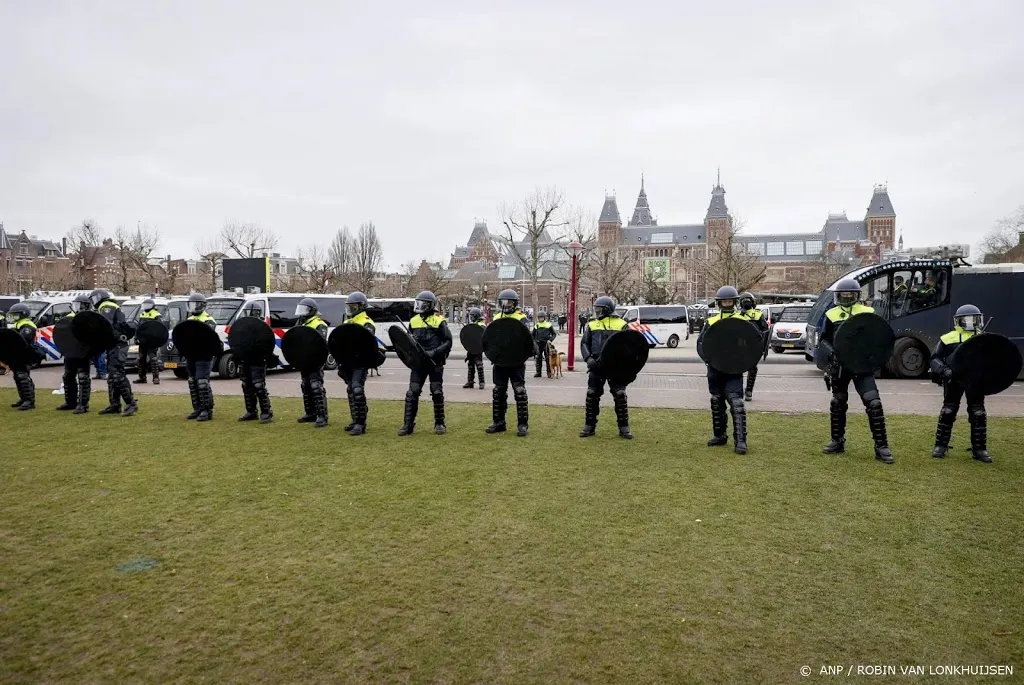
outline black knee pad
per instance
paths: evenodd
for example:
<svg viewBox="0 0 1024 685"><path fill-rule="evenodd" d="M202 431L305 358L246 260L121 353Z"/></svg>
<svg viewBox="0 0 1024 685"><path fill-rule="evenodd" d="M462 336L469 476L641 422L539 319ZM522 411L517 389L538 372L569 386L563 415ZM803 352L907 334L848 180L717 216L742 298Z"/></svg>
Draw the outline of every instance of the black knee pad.
<svg viewBox="0 0 1024 685"><path fill-rule="evenodd" d="M429 387L431 396L438 396L443 394L443 382L431 382Z"/></svg>
<svg viewBox="0 0 1024 685"><path fill-rule="evenodd" d="M525 385L520 384L513 386L513 390L514 396L517 402L526 401L527 399L527 393Z"/></svg>
<svg viewBox="0 0 1024 685"><path fill-rule="evenodd" d="M865 402L866 409L870 412L873 411L878 411L882 410L882 404L877 394L878 393L874 393L875 397Z"/></svg>
<svg viewBox="0 0 1024 685"><path fill-rule="evenodd" d="M975 421L979 420L983 420L987 418L985 407L982 405L973 405L968 407L968 413L970 418Z"/></svg>
<svg viewBox="0 0 1024 685"><path fill-rule="evenodd" d="M880 405L880 395L876 389L866 391L862 396L862 400L867 407L871 403L877 400Z"/></svg>
<svg viewBox="0 0 1024 685"><path fill-rule="evenodd" d="M602 389L590 387L588 386L586 393L586 397L589 399L596 399L600 398L603 393Z"/></svg>
<svg viewBox="0 0 1024 685"><path fill-rule="evenodd" d="M954 405L943 405L940 411L940 420L945 419L951 421L954 419L957 414L959 407Z"/></svg>
<svg viewBox="0 0 1024 685"><path fill-rule="evenodd" d="M622 401L626 399L626 392L625 388L615 388L611 390L612 397L617 400Z"/></svg>

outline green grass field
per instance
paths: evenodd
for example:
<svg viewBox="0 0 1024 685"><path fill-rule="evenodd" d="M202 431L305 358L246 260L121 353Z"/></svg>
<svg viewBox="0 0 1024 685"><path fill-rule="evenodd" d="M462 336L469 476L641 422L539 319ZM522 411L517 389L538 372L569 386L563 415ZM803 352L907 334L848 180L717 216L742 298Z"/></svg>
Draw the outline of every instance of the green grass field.
<svg viewBox="0 0 1024 685"><path fill-rule="evenodd" d="M990 466L969 459L966 418L956 424L954 456L932 460L933 418L890 418L894 467L875 462L863 413L851 415L847 455L825 457L826 415L752 414L749 455L704 447L710 423L706 413L635 409L632 443L614 436L614 413L604 408L598 438L578 439L582 410L535 406L529 438L484 435L489 407L452 404L446 437L424 432L399 439L400 403L372 403L368 435L353 439L341 430L348 408L332 400L332 426L324 431L295 424L301 401L275 398L275 425L237 424L242 399L220 396L212 424L185 422L187 398L143 396L138 417L69 416L51 411L60 398L40 392L40 409L22 414L6 408L15 394L0 391L4 481L0 491L0 683L327 683L392 682L503 683L775 683L821 681L823 677L800 678L799 666L830 664L1012 664L1024 671L1024 526L1022 522L1024 419L991 420Z"/></svg>

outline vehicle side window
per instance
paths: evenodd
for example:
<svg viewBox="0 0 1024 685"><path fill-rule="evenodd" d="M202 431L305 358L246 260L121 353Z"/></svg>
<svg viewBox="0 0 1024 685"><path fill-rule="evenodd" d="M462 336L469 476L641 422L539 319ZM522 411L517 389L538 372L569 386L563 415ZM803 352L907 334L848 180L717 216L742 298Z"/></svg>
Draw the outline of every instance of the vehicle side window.
<svg viewBox="0 0 1024 685"><path fill-rule="evenodd" d="M325 298L318 301L319 311L319 315L327 322L328 326L338 326L345 320L346 303L344 298Z"/></svg>
<svg viewBox="0 0 1024 685"><path fill-rule="evenodd" d="M376 323L385 323L389 321L386 317L384 310L379 306L371 304L365 310L368 317Z"/></svg>
<svg viewBox="0 0 1024 685"><path fill-rule="evenodd" d="M59 304L54 304L49 314L52 318L51 324L55 323L71 313L71 303L61 303Z"/></svg>
<svg viewBox="0 0 1024 685"><path fill-rule="evenodd" d="M167 313L168 326L172 329L185 318L185 312L184 303L175 303L168 306Z"/></svg>
<svg viewBox="0 0 1024 685"><path fill-rule="evenodd" d="M874 308L876 314L885 318L889 318L889 278L888 274L882 274L862 283L861 292L861 303Z"/></svg>
<svg viewBox="0 0 1024 685"><path fill-rule="evenodd" d="M414 314L413 309L413 304L408 302L392 302L387 305L386 312L390 321L394 321L409 322Z"/></svg>
<svg viewBox="0 0 1024 685"><path fill-rule="evenodd" d="M275 297L268 300L269 309L270 325L273 328L289 328L297 325L298 320L294 313L297 305L301 298L295 297Z"/></svg>
<svg viewBox="0 0 1024 685"><path fill-rule="evenodd" d="M630 309L627 310L623 319L628 323L637 321L639 318L639 309Z"/></svg>
<svg viewBox="0 0 1024 685"><path fill-rule="evenodd" d="M653 325L661 323L660 319L660 315L657 308L653 307L639 307L638 314L642 322L646 325Z"/></svg>
<svg viewBox="0 0 1024 685"><path fill-rule="evenodd" d="M909 290L906 309L908 313L924 310L944 304L948 297L948 279L945 270L939 269L922 269L914 272L914 282Z"/></svg>
<svg viewBox="0 0 1024 685"><path fill-rule="evenodd" d="M52 325L54 324L53 307L49 307L37 316L35 320L36 326L40 328Z"/></svg>

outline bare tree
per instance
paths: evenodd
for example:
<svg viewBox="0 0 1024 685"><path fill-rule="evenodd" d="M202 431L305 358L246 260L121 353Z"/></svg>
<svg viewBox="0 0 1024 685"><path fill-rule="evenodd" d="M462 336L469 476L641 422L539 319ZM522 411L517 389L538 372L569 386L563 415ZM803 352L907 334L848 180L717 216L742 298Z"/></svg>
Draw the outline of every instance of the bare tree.
<svg viewBox="0 0 1024 685"><path fill-rule="evenodd" d="M336 232L328 251L328 260L334 274L335 283L338 288L347 289L350 275L353 270L354 244L355 240L348 227L344 226Z"/></svg>
<svg viewBox="0 0 1024 685"><path fill-rule="evenodd" d="M1011 214L997 221L993 228L984 236L979 246L979 250L985 258L987 263L998 263L1018 260L1022 257L1006 256L1010 251L1024 243L1024 205L1021 205Z"/></svg>
<svg viewBox="0 0 1024 685"><path fill-rule="evenodd" d="M322 293L331 292L334 275L333 266L330 261L329 250L318 244L299 249L297 255L299 263L299 268L295 284L301 292Z"/></svg>
<svg viewBox="0 0 1024 685"><path fill-rule="evenodd" d="M617 302L629 302L636 296L635 289L637 278L637 261L634 257L631 250L627 248L621 249L612 248L610 249L599 249L591 253L586 273L589 280L596 286L596 290L602 294L609 295Z"/></svg>
<svg viewBox="0 0 1024 685"><path fill-rule="evenodd" d="M220 235L222 252L242 258L254 258L273 251L278 245L278 237L272 230L264 227L257 223L245 223L233 221L224 223Z"/></svg>
<svg viewBox="0 0 1024 685"><path fill-rule="evenodd" d="M371 221L361 224L353 242L352 259L352 269L348 280L353 290L357 290L369 295L377 279L383 263L383 252L375 225Z"/></svg>
<svg viewBox="0 0 1024 685"><path fill-rule="evenodd" d="M414 289L420 270L420 265L413 260L409 260L402 265L399 271L400 284L401 290L404 294L409 292Z"/></svg>
<svg viewBox="0 0 1024 685"><path fill-rule="evenodd" d="M210 293L218 291L217 284L223 273L223 260L226 255L219 247L216 240L211 238L197 242L195 248L199 263L197 270L199 278L196 283L202 291L208 288Z"/></svg>
<svg viewBox="0 0 1024 685"><path fill-rule="evenodd" d="M108 248L114 259L114 268L117 275L117 287L121 295L133 294L139 287L147 291L158 281L154 277L149 264L149 258L159 243L159 232L139 222L134 230L120 226L116 229Z"/></svg>
<svg viewBox="0 0 1024 685"><path fill-rule="evenodd" d="M532 286L531 303L534 311L539 311L538 305L537 284L541 273L545 266L559 259L559 253L565 252L557 240L569 224L568 218L574 213L566 208L563 193L555 187L544 188L538 188L521 200L513 204L503 204L499 211L506 233L502 238L506 245L509 258L520 266L528 276Z"/></svg>
<svg viewBox="0 0 1024 685"><path fill-rule="evenodd" d="M83 289L87 286L86 275L89 270L103 267L104 256L101 248L104 239L103 232L98 223L91 219L86 219L70 230L67 235L68 252L66 256L69 258L71 275L70 284L76 289Z"/></svg>
<svg viewBox="0 0 1024 685"><path fill-rule="evenodd" d="M713 289L723 285L733 285L741 292L752 289L765 278L767 269L766 265L759 255L748 253L737 239L744 225L741 220L735 220L728 231L707 242L708 255L697 259L696 267L698 272Z"/></svg>
<svg viewBox="0 0 1024 685"><path fill-rule="evenodd" d="M418 288L432 292L439 299L444 298L453 292L453 280L450 273L440 262L430 263L423 261L419 267L416 280L416 284Z"/></svg>
<svg viewBox="0 0 1024 685"><path fill-rule="evenodd" d="M582 282L596 266L596 257L598 250L597 222L593 212L580 207L568 207L566 213L566 224L563 241L564 247L573 242L577 242L584 246L578 257L577 270L577 276Z"/></svg>

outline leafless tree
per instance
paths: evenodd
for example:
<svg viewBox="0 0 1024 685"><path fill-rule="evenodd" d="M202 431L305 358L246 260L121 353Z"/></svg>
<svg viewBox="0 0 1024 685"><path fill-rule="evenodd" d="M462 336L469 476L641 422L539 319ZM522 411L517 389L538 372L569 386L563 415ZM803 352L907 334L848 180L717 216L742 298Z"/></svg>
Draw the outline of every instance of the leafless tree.
<svg viewBox="0 0 1024 685"><path fill-rule="evenodd" d="M336 232L328 251L328 260L335 275L334 278L336 286L341 289L348 289L350 276L353 270L354 244L355 240L348 227L344 227Z"/></svg>
<svg viewBox="0 0 1024 685"><path fill-rule="evenodd" d="M234 221L229 221L224 224L220 233L221 251L238 258L252 258L259 257L266 253L271 253L277 246L279 241L277 236L271 229L263 227L257 223L245 223Z"/></svg>
<svg viewBox="0 0 1024 685"><path fill-rule="evenodd" d="M737 219L732 224L730 229L714 239L709 239L707 244L708 256L697 259L696 268L712 289L725 285L733 285L741 292L752 289L765 278L767 269L766 265L759 255L748 253L737 239L744 225L742 221Z"/></svg>
<svg viewBox="0 0 1024 685"><path fill-rule="evenodd" d="M108 249L114 259L114 269L117 276L117 288L122 295L134 294L140 288L147 291L158 282L154 277L149 264L149 258L158 245L160 240L158 231L140 223L133 230L120 225L115 231Z"/></svg>
<svg viewBox="0 0 1024 685"><path fill-rule="evenodd" d="M441 299L450 295L452 291L453 280L450 274L449 270L445 269L440 262L430 263L423 261L420 265L415 283L422 290L427 290L435 294L437 298Z"/></svg>
<svg viewBox="0 0 1024 685"><path fill-rule="evenodd" d="M630 249L626 248L619 249L613 248L607 249L601 248L591 253L586 273L589 280L595 287L596 292L610 296L618 303L631 302L637 295L636 288L638 277L638 264Z"/></svg>
<svg viewBox="0 0 1024 685"><path fill-rule="evenodd" d="M299 263L299 270L294 283L300 292L327 293L333 291L334 275L333 267L329 255L329 250L318 244L298 249L297 256Z"/></svg>
<svg viewBox="0 0 1024 685"><path fill-rule="evenodd" d="M538 305L537 284L543 269L549 264L559 260L560 253L564 253L564 249L558 241L568 226L573 209L566 207L563 193L557 188L550 187L536 189L521 200L511 204L503 204L499 211L506 232L502 237L510 259L521 267L528 276L532 286L531 305L534 311L539 311Z"/></svg>
<svg viewBox="0 0 1024 685"><path fill-rule="evenodd" d="M376 228L372 221L360 225L359 230L354 239L352 247L352 267L348 281L352 289L369 295L380 273L383 261L383 251Z"/></svg>
<svg viewBox="0 0 1024 685"><path fill-rule="evenodd" d="M985 262L994 263L1017 261L1021 257L1005 256L1024 241L1024 205L1022 205L1009 215L997 221L993 228L984 236L978 247L979 251L985 258Z"/></svg>
<svg viewBox="0 0 1024 685"><path fill-rule="evenodd" d="M74 289L83 289L87 286L86 275L90 269L103 268L104 254L101 248L104 238L103 232L98 223L91 219L86 219L70 230L67 235L68 252L66 256L70 259L71 283Z"/></svg>
<svg viewBox="0 0 1024 685"><path fill-rule="evenodd" d="M217 284L223 273L223 261L226 255L220 248L215 239L206 239L196 243L195 248L199 263L197 284L200 290L207 290L215 293L218 289Z"/></svg>
<svg viewBox="0 0 1024 685"><path fill-rule="evenodd" d="M403 293L408 293L415 288L420 269L420 265L412 259L402 264L399 272L400 286Z"/></svg>

